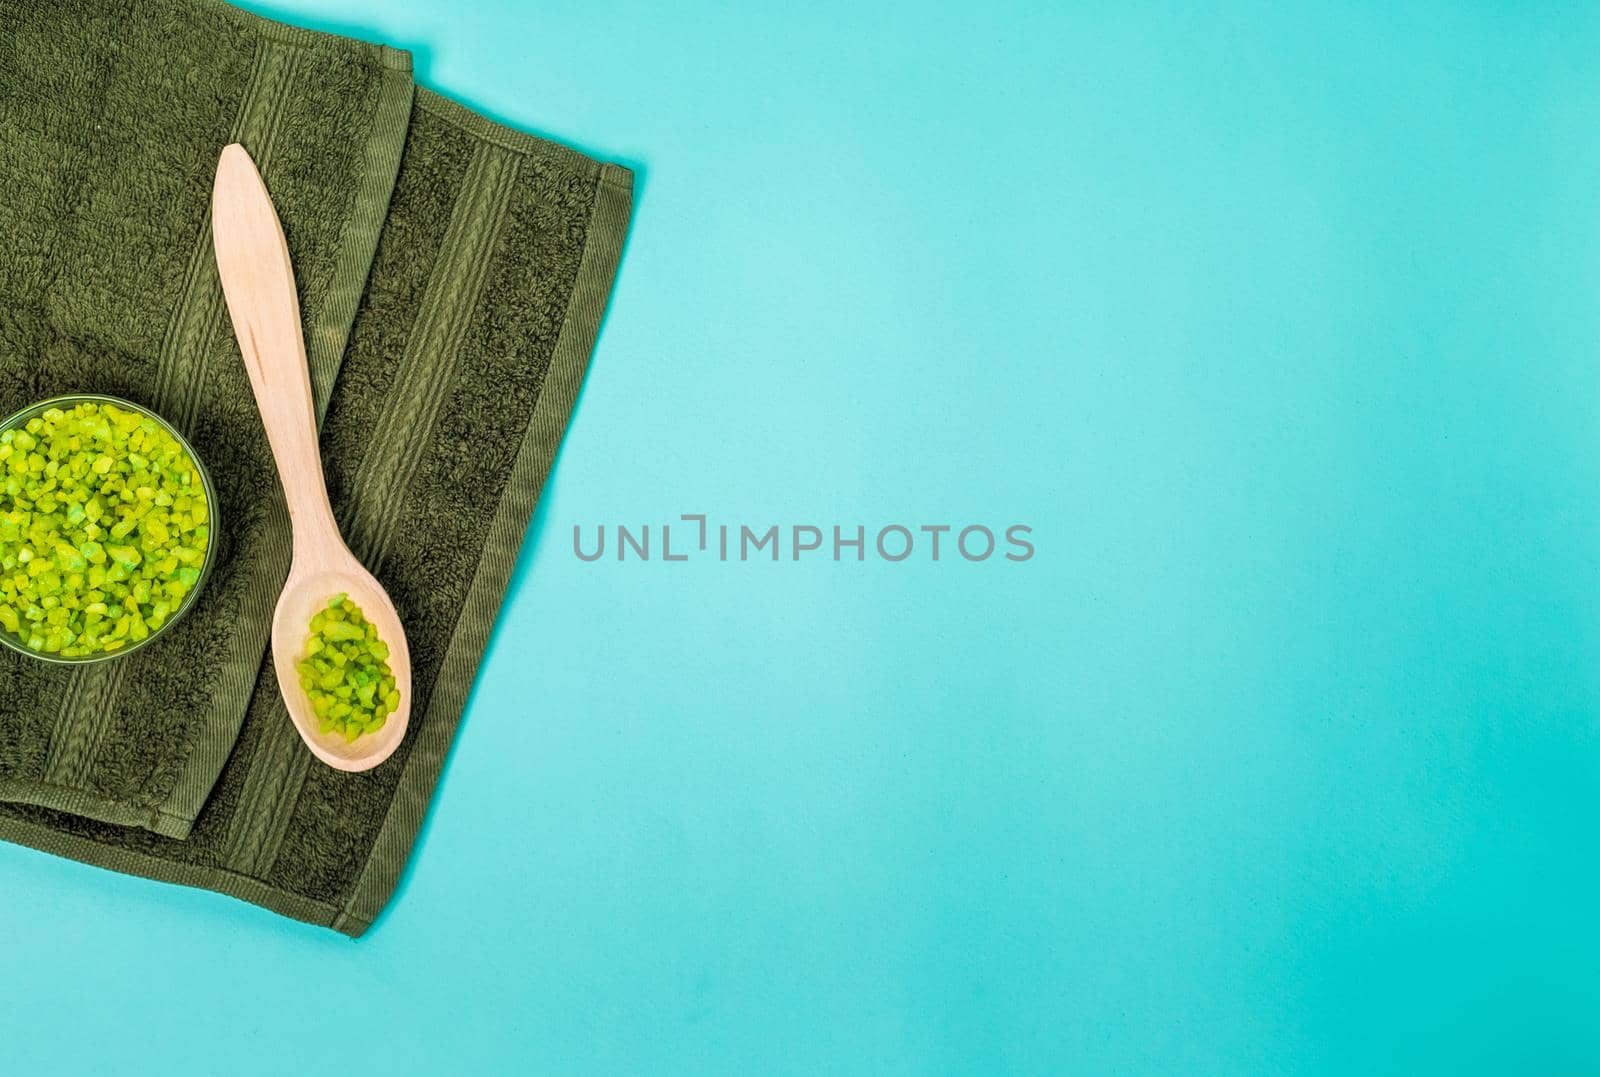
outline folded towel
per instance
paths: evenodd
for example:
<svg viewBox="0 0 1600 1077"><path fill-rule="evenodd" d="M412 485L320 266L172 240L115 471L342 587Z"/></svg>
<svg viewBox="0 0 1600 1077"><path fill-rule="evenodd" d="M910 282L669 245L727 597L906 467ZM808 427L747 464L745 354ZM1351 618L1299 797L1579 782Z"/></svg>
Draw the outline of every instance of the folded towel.
<svg viewBox="0 0 1600 1077"><path fill-rule="evenodd" d="M425 811L597 334L628 221L631 174L490 122L412 83L405 52L275 24L213 0L63 0L47 5L0 0L0 355L0 413L62 391L106 391L152 407L188 435L216 479L223 539L220 557L197 607L158 641L126 659L73 669L0 653L0 837L126 872L219 890L354 935L364 931L392 893ZM295 260L331 495L351 546L391 592L407 629L414 665L413 725L396 755L368 774L348 775L317 764L292 730L266 657L269 618L290 559L286 511L219 290L208 226L210 183L221 146L239 140L262 168Z"/></svg>

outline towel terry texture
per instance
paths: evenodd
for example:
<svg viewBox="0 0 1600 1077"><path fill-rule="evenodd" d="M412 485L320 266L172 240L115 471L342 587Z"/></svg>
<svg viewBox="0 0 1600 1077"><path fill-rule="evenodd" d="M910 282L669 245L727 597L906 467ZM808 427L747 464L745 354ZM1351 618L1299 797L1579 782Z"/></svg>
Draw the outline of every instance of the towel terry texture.
<svg viewBox="0 0 1600 1077"><path fill-rule="evenodd" d="M160 640L126 659L73 669L0 653L0 837L113 869L216 890L356 936L365 930L393 892L429 801L590 354L618 262L632 197L629 172L493 123L413 83L405 52L269 22L214 0L0 0L0 413L61 392L105 391L153 407L189 436L217 483L223 548L200 602ZM286 510L219 290L209 231L210 188L218 152L231 140L252 152L274 197L295 262L331 497L351 546L391 592L406 626L414 665L413 724L395 757L365 775L323 767L304 749L284 711L266 653L270 616L290 558Z"/></svg>

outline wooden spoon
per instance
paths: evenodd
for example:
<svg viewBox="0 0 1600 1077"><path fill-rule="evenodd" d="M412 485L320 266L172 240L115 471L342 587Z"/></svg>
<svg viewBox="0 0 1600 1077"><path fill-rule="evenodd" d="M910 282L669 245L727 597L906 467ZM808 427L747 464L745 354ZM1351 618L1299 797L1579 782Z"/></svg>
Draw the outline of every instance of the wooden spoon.
<svg viewBox="0 0 1600 1077"><path fill-rule="evenodd" d="M337 769L354 772L376 767L393 753L405 735L411 706L411 667L406 637L394 605L382 587L347 548L332 513L320 459L307 360L293 270L283 231L265 186L249 154L237 143L222 150L215 181L213 212L214 246L224 294L288 504L293 536L293 562L272 623L272 652L280 690L300 736L320 760ZM348 742L341 734L320 732L319 720L299 680L296 663L304 657L311 618L339 593L347 593L389 647L389 662L401 700L380 730Z"/></svg>

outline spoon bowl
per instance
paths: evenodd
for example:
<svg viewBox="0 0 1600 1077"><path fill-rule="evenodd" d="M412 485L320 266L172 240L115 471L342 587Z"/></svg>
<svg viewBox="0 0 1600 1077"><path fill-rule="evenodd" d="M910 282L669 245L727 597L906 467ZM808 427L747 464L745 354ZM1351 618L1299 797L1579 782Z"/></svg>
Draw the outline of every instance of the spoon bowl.
<svg viewBox="0 0 1600 1077"><path fill-rule="evenodd" d="M304 742L321 762L344 771L363 771L390 757L407 732L411 700L411 668L406 638L395 607L386 592L354 556L346 552L347 562L294 566L276 608L272 626L272 647L275 672L292 721ZM380 729L350 742L339 734L321 732L319 719L299 681L297 663L305 657L311 618L340 593L347 594L390 648L388 660L400 698L399 706Z"/></svg>
<svg viewBox="0 0 1600 1077"><path fill-rule="evenodd" d="M243 147L234 143L222 151L216 175L213 208L213 236L221 282L244 362L284 490L293 536L293 561L271 625L274 670L288 713L299 735L317 758L335 769L352 772L370 770L390 757L406 735L411 707L411 664L403 626L388 594L345 544L331 510L318 448L317 428L293 269L282 228L260 173ZM312 617L340 593L347 593L386 645L399 702L382 727L348 742L342 735L321 732L320 721L300 681L297 665L306 655Z"/></svg>

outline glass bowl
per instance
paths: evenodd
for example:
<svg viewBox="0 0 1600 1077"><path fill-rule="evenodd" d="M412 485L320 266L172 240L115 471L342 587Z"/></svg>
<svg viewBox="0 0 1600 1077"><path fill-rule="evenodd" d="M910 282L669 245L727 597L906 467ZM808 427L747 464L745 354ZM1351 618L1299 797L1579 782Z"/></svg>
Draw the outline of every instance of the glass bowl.
<svg viewBox="0 0 1600 1077"><path fill-rule="evenodd" d="M82 403L108 404L149 417L170 434L188 455L198 473L207 501L209 535L200 566L200 575L180 604L160 627L150 632L146 638L114 651L69 657L35 651L27 646L25 641L0 628L0 646L44 662L66 665L83 665L123 658L147 647L163 636L192 609L207 582L217 554L221 532L217 494L209 472L199 454L173 425L147 407L110 395L91 393L74 393L43 400L14 413L0 422L0 433L21 427L50 408L66 408Z"/></svg>

